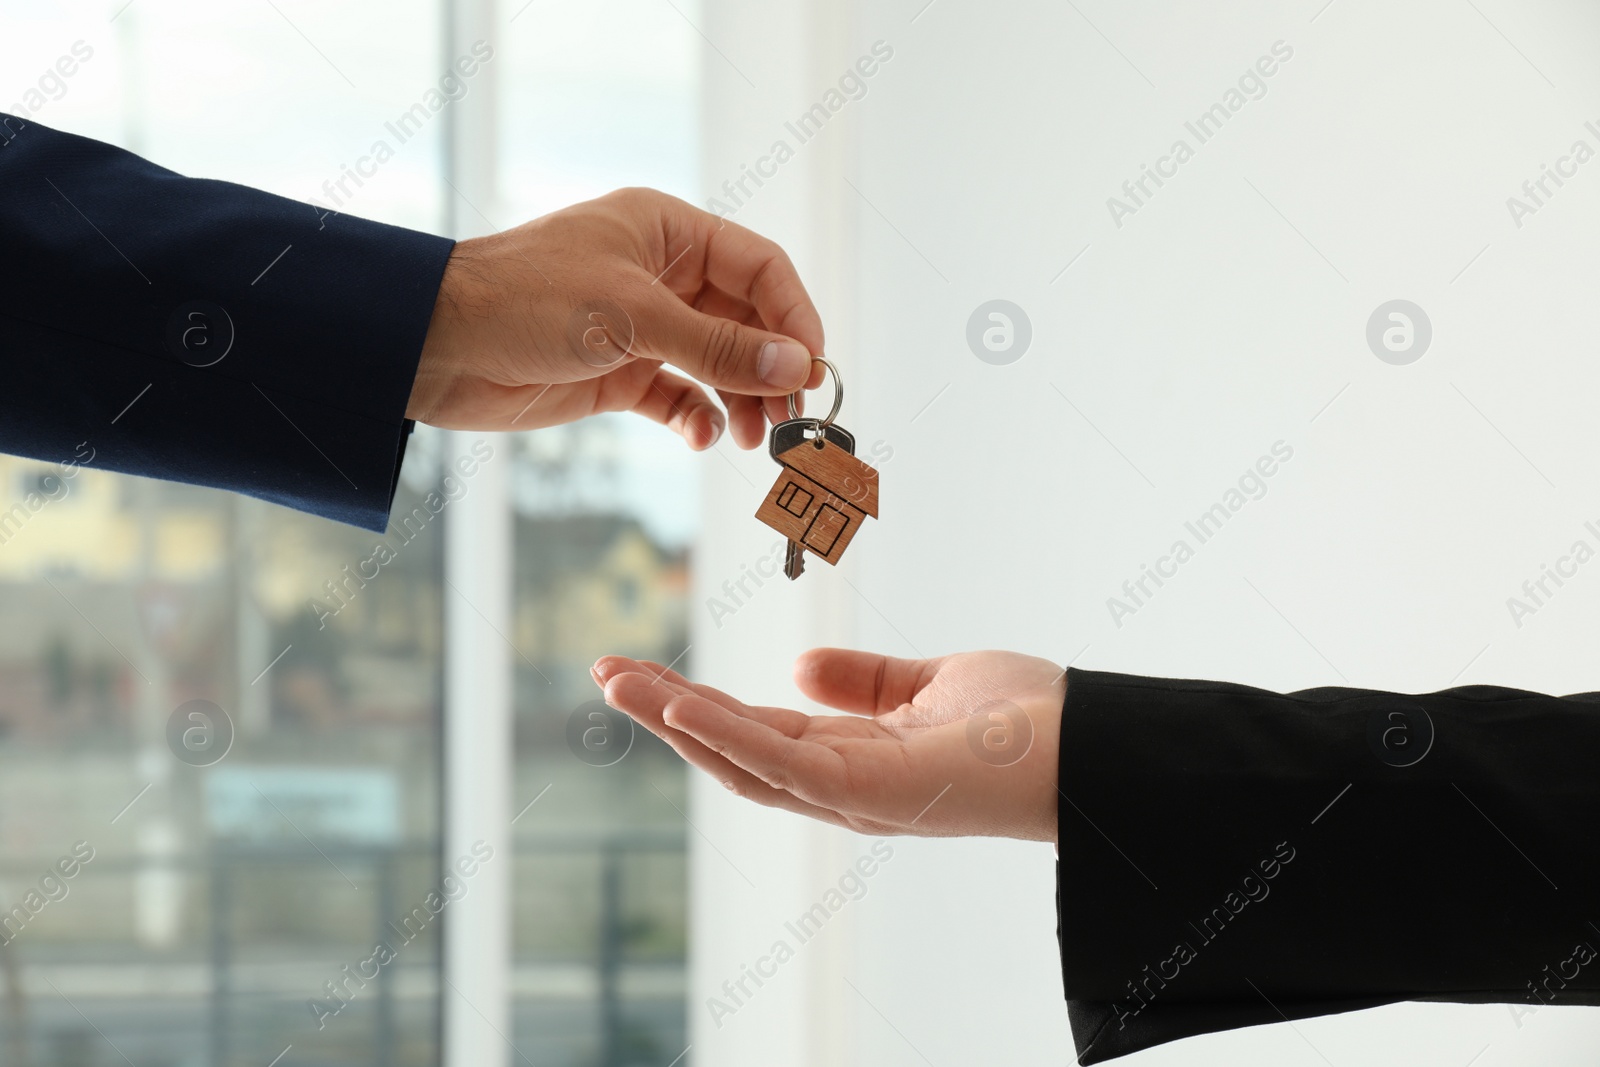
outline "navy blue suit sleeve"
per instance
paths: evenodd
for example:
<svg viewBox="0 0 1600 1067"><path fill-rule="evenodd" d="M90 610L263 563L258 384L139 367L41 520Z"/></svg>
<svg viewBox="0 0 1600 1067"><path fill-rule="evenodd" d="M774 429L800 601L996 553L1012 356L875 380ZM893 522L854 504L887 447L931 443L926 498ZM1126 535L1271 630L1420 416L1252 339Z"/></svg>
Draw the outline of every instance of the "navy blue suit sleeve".
<svg viewBox="0 0 1600 1067"><path fill-rule="evenodd" d="M407 435L406 405L452 241L349 216L230 183L184 177L108 145L0 113L0 385L0 451L48 461L79 461L92 452L95 467L228 489L373 530L385 528Z"/></svg>

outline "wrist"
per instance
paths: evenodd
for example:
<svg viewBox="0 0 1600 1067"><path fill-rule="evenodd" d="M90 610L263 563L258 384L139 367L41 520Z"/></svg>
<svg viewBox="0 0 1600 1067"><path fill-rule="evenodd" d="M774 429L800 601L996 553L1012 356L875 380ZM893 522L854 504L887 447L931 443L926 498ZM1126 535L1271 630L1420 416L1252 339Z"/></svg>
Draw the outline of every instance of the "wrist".
<svg viewBox="0 0 1600 1067"><path fill-rule="evenodd" d="M1038 722L1035 739L1036 753L1040 759L1035 769L1032 800L1035 832L1031 838L1057 846L1059 853L1059 802L1061 794L1059 786L1060 751L1066 688L1065 672L1051 688L1049 697L1041 703L1035 716Z"/></svg>
<svg viewBox="0 0 1600 1067"><path fill-rule="evenodd" d="M990 811L994 824L986 834L1054 844L1057 840L1059 790L1058 785L1060 735L1065 683L1059 680L1053 685L1018 695L1009 702L1025 722L1028 733L1027 751L1012 763L996 765L994 783L986 788L993 790L994 804Z"/></svg>
<svg viewBox="0 0 1600 1067"><path fill-rule="evenodd" d="M468 328L464 320L464 310L475 303L471 289L481 276L477 268L479 238L457 242L449 257L435 299L434 309L424 341L406 410L406 417L419 422L434 424L460 374L458 353L464 349L463 340Z"/></svg>

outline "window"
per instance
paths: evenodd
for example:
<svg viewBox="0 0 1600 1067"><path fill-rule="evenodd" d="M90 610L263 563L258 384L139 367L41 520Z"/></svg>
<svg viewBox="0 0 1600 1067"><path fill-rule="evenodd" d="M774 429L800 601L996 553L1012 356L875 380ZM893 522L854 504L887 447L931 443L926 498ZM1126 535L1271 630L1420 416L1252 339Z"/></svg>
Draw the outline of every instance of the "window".
<svg viewBox="0 0 1600 1067"><path fill-rule="evenodd" d="M387 1048L391 1063L434 1055L437 930L423 928L375 978L352 980L391 920L402 919L438 882L439 551L437 537L408 546L405 555L318 620L315 605L336 603L327 588L372 551L372 536L254 501L81 469L68 481L82 508L48 500L0 548L0 913L9 1011L0 1016L0 1044L33 1064L112 1062L113 1046L136 1062L269 1060L290 1043L331 1063L371 1063L373 1048ZM417 500L435 475L424 449L408 457L400 497ZM8 485L59 476L53 466L0 457ZM122 505L111 481L126 482L131 506Z"/></svg>
<svg viewBox="0 0 1600 1067"><path fill-rule="evenodd" d="M674 434L638 418L618 414L519 438L512 475L516 569L516 745L513 795L522 803L539 798L514 824L518 863L513 878L513 1044L526 1059L544 1066L670 1064L686 1049L687 776L680 760L652 735L615 716L599 728L587 717L600 708L588 668L602 654L619 653L691 669L687 635L688 553L696 522L695 460ZM517 19L502 45L498 189L507 202L495 215L501 226L624 186L647 185L693 200L698 144L700 38L673 6L649 0L598 0L580 5L534 5ZM584 732L602 748L582 749ZM698 6L677 5L691 19Z"/></svg>
<svg viewBox="0 0 1600 1067"><path fill-rule="evenodd" d="M452 907L471 896L483 857L442 854L446 523L421 505L441 480L442 436L421 427L410 443L390 531L378 536L226 494L78 469L0 457L0 647L0 1060L44 1065L117 1062L239 1064L299 1063L417 1065L440 1061L442 945ZM597 698L587 665L612 650L687 666L686 586L696 493L688 451L665 429L615 416L508 439L514 590L515 795L525 803L514 826L512 1042L539 1065L670 1063L685 1047L685 771L653 737L617 734L622 756L598 767L568 747L567 724ZM443 124L414 108L441 81L445 0L333 6L296 0L242 7L138 1L78 16L51 9L17 15L0 46L0 71L51 71L60 55L79 55L72 77L52 77L31 117L45 124L116 142L183 173L239 181L350 213L429 230L443 227ZM503 227L628 183L688 194L696 156L697 36L672 6L607 0L587 5L505 5L486 69L460 91L499 94L497 201L482 206ZM359 183L350 177L375 139L393 140L394 155ZM38 78L0 87L0 108L27 97Z"/></svg>
<svg viewBox="0 0 1600 1067"><path fill-rule="evenodd" d="M800 487L797 482L789 482L780 495L778 501L780 507L798 517L804 515L809 508L814 499L813 495Z"/></svg>
<svg viewBox="0 0 1600 1067"><path fill-rule="evenodd" d="M848 524L848 518L840 511L830 505L824 505L818 512L807 531L804 542L807 546L824 556L831 552L836 541Z"/></svg>

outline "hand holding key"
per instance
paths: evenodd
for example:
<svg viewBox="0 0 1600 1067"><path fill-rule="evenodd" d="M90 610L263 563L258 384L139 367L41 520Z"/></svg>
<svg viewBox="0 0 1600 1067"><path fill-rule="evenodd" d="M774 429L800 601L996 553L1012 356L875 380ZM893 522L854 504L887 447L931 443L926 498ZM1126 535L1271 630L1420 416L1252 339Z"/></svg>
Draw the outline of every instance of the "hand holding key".
<svg viewBox="0 0 1600 1067"><path fill-rule="evenodd" d="M607 701L661 737L683 757L743 797L864 833L933 836L984 835L1055 841L1060 716L1065 694L1065 671L1050 661L1008 652L984 651L918 661L839 649L816 649L802 656L795 667L795 681L808 697L852 714L812 716L784 708L753 706L657 665L608 655L591 670Z"/></svg>
<svg viewBox="0 0 1600 1067"><path fill-rule="evenodd" d="M407 408L408 417L450 429L523 430L565 423L600 412L630 410L670 427L698 451L715 443L726 425L741 448L758 447L766 421L782 422L786 393L821 384L822 370L809 360L824 347L822 322L790 259L774 242L673 197L647 189L628 189L566 208L508 231L458 243L445 270ZM723 416L706 389L715 389L727 408Z"/></svg>

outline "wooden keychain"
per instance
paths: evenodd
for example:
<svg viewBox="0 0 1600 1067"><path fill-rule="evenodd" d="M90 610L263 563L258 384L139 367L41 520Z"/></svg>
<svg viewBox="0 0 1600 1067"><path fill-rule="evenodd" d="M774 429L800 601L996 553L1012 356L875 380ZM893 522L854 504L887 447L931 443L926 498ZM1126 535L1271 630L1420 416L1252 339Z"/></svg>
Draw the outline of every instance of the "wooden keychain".
<svg viewBox="0 0 1600 1067"><path fill-rule="evenodd" d="M844 392L838 369L826 358L812 357L832 373L836 393L826 419L800 418L796 400L798 392L787 397L790 419L772 426L768 451L783 470L756 513L758 519L788 539L784 572L791 581L804 571L804 554L808 550L831 565L836 564L866 517L878 517L878 470L855 457L854 435L834 422L841 408Z"/></svg>

